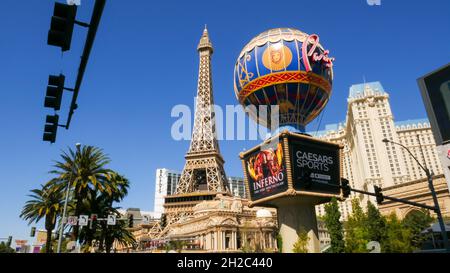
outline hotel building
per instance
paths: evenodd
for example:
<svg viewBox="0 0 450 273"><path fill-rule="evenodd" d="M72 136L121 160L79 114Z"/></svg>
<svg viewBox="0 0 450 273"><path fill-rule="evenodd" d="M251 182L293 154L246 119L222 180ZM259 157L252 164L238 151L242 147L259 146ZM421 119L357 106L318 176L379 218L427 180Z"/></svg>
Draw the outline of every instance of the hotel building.
<svg viewBox="0 0 450 273"><path fill-rule="evenodd" d="M380 82L370 82L372 83L358 84L350 87L346 117L345 122L326 126L325 130L308 133L313 136L343 145L343 177L348 179L352 188L373 192L373 185L383 188L383 194L390 195L386 190L393 189L398 193L402 185L411 185L415 181L420 184L426 176L424 172L406 150L398 145L382 142L385 138L404 145L414 154L416 158L430 169L439 181L440 177L443 172L438 156L436 146L428 120L411 120L396 122L392 113L389 101L389 95L384 89ZM367 205L368 197L364 195L352 193L351 197L345 201L340 203L341 219L346 220L351 213L351 199L356 197L360 199L363 207ZM444 215L450 215L450 198L447 191L443 190L440 196L441 209ZM404 216L395 206L384 210L381 205L380 210L385 214L396 212L400 217ZM324 205L315 207L318 216L324 216ZM375 200L370 199L375 204Z"/></svg>

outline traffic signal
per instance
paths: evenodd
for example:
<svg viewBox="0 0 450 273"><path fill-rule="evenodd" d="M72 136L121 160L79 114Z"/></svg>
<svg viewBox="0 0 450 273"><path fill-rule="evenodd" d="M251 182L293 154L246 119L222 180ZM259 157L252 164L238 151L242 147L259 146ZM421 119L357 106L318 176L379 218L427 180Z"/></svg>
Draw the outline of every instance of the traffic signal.
<svg viewBox="0 0 450 273"><path fill-rule="evenodd" d="M376 197L377 204L381 205L384 200L384 197L382 193L382 188L378 187L379 186L374 186L374 189Z"/></svg>
<svg viewBox="0 0 450 273"><path fill-rule="evenodd" d="M31 228L30 237L34 237L35 235L36 227L33 227Z"/></svg>
<svg viewBox="0 0 450 273"><path fill-rule="evenodd" d="M55 4L52 18L51 19L51 24L50 29L48 33L48 39L47 44L55 46L60 47L62 51L66 51L70 49L70 47L75 20L77 9L77 5L69 5L61 3L55 2Z"/></svg>
<svg viewBox="0 0 450 273"><path fill-rule="evenodd" d="M61 102L64 88L65 76L61 74L58 76L54 75L50 75L49 77L44 106L49 108L53 108L55 111L60 110Z"/></svg>
<svg viewBox="0 0 450 273"><path fill-rule="evenodd" d="M94 225L95 227L94 223L96 223L98 215L96 214L92 214L91 217L90 227L88 228L92 229L93 227Z"/></svg>
<svg viewBox="0 0 450 273"><path fill-rule="evenodd" d="M341 185L343 196L344 198L348 198L350 196L351 192L351 188L349 184L349 180L344 178L342 178L341 181Z"/></svg>
<svg viewBox="0 0 450 273"><path fill-rule="evenodd" d="M167 217L165 213L164 212L161 216L160 222L160 226L163 228L165 228L165 227L167 224Z"/></svg>
<svg viewBox="0 0 450 273"><path fill-rule="evenodd" d="M133 214L129 214L128 217L128 227L131 228L133 227L134 222L134 218Z"/></svg>
<svg viewBox="0 0 450 273"><path fill-rule="evenodd" d="M57 129L58 128L59 116L55 114L56 115L47 115L46 118L46 122L44 130L43 139L43 141L48 141L52 143L54 143L56 139Z"/></svg>
<svg viewBox="0 0 450 273"><path fill-rule="evenodd" d="M6 244L8 247L11 247L12 241L12 236L9 236Z"/></svg>
<svg viewBox="0 0 450 273"><path fill-rule="evenodd" d="M301 179L303 186L306 189L310 189L312 185L312 183L311 172L307 171L304 171L303 175Z"/></svg>

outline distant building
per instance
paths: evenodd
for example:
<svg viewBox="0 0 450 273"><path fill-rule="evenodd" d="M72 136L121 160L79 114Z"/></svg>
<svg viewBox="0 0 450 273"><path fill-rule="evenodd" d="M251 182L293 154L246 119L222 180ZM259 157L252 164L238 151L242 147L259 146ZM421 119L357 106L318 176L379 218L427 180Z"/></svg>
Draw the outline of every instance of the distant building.
<svg viewBox="0 0 450 273"><path fill-rule="evenodd" d="M320 244L320 248L321 250L325 249L330 246L331 242L331 238L324 221L318 219L317 221L319 237Z"/></svg>
<svg viewBox="0 0 450 273"><path fill-rule="evenodd" d="M155 186L154 209L155 214L159 217L164 211L163 205L164 203L164 196L175 194L176 188L180 179L181 175L180 171L171 170L164 168L158 168L156 171ZM246 198L244 179L240 177L228 177L227 181L229 190L233 196L237 196L241 198Z"/></svg>
<svg viewBox="0 0 450 273"><path fill-rule="evenodd" d="M228 187L232 195L238 197L242 198L246 198L246 193L245 188L244 179L240 177L228 177L227 182L228 180Z"/></svg>
<svg viewBox="0 0 450 273"><path fill-rule="evenodd" d="M407 152L398 145L382 142L385 138L402 144L409 148L414 155L437 175L444 173L437 154L436 146L428 120L423 119L394 122L394 117L392 113L389 101L389 95L384 89L380 82L351 85L348 100L347 113L345 122L332 125L327 125L324 131L310 132L312 136L343 145L343 176L349 180L351 187L373 192L374 185L384 188L389 188L425 178L425 174ZM351 213L351 197L344 202L340 203L340 210L345 221ZM360 194L352 194L352 197L358 197L361 201L361 205L365 207L369 198ZM316 206L316 211L319 216L324 215L324 205ZM442 210L450 213L450 207L441 207ZM443 205L448 203L442 201Z"/></svg>
<svg viewBox="0 0 450 273"><path fill-rule="evenodd" d="M129 215L133 215L133 227L136 227L146 222L151 221L160 217L160 214L150 211L142 211L138 208L129 208L125 210L121 209L118 210L120 214L121 214L123 218L128 218Z"/></svg>
<svg viewBox="0 0 450 273"><path fill-rule="evenodd" d="M154 203L154 212L159 218L164 211L163 205L164 203L164 196L171 195L175 193L177 185L179 181L181 176L181 172L167 169L164 168L160 168L156 170L155 188Z"/></svg>

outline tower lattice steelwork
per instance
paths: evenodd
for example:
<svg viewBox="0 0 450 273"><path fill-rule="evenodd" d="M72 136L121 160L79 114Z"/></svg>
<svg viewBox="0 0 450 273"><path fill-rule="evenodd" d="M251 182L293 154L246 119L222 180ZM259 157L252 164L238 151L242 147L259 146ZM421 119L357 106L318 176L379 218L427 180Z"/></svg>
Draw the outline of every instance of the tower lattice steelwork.
<svg viewBox="0 0 450 273"><path fill-rule="evenodd" d="M178 194L189 193L198 191L223 192L227 191L226 177L223 166L224 162L220 152L215 130L214 103L213 99L211 73L211 57L213 49L206 26L199 43L198 48L200 58L198 84L194 125L190 147L186 157L186 161L176 193Z"/></svg>
<svg viewBox="0 0 450 273"><path fill-rule="evenodd" d="M213 200L218 194L229 195L226 176L223 167L224 161L220 153L218 142L216 137L215 126L214 106L212 90L211 67L211 57L213 49L206 26L197 48L200 58L198 84L195 115L192 137L189 150L185 157L186 161L181 177L174 195L165 196L164 213L169 225L164 230L161 235L162 236L170 229L170 225L186 217L192 215L194 206L202 201Z"/></svg>

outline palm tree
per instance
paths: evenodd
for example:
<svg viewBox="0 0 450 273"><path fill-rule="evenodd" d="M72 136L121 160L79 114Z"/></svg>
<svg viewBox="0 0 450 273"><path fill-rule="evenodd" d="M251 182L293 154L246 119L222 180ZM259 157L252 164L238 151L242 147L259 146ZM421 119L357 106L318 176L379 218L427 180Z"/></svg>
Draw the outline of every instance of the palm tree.
<svg viewBox="0 0 450 273"><path fill-rule="evenodd" d="M105 194L100 194L96 203L97 209L100 215L105 218L110 214L114 214L118 218L120 217L120 213L118 211L119 207L113 207L113 202L120 202L127 195L129 186L129 180L123 176L115 172L114 172L111 179L114 189L111 195ZM116 240L120 243L135 243L135 241L128 238L133 235L127 230L125 226L120 223L115 226L109 226L104 222L100 223L100 227L101 226L99 234L97 234L98 239L100 243L100 251L105 250L108 254L110 251L114 240Z"/></svg>
<svg viewBox="0 0 450 273"><path fill-rule="evenodd" d="M70 181L70 186L73 191L74 209L74 214L79 215L86 211L86 204L91 200L95 199L98 192L112 196L118 186L114 182L115 173L111 170L104 167L110 162L109 157L103 153L101 149L91 146L77 146L76 152L69 148L68 152L63 152L61 155L62 161L56 161L55 169L49 172L58 176L50 183L52 188L64 189ZM74 225L72 236L74 240L78 239L79 231L79 227Z"/></svg>
<svg viewBox="0 0 450 273"><path fill-rule="evenodd" d="M120 214L118 211L119 207L113 207L113 202L120 202L126 195L128 191L129 182L125 177L114 172L111 176L111 182L114 188L111 195L104 192L90 198L85 204L86 205L85 209L90 212L97 214L99 218L106 218L112 214L119 218ZM84 231L80 233L80 239L86 244L90 246L95 239L99 246L99 251L104 251L109 252L111 245L107 242L114 241L115 238L120 241L124 238L127 242L128 231L118 223L116 227L108 226L105 221L101 221L93 225L92 229L84 229Z"/></svg>
<svg viewBox="0 0 450 273"><path fill-rule="evenodd" d="M45 228L47 232L46 245L46 253L51 253L51 246L52 232L55 227L56 221L57 216L61 213L62 207L62 201L63 199L60 191L55 191L46 186L41 185L42 189L35 189L31 190L32 194L28 195L32 200L27 201L19 217L29 221L29 224L40 221L41 219L45 217Z"/></svg>

